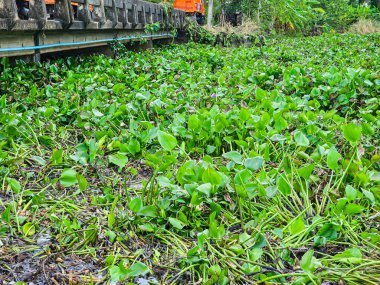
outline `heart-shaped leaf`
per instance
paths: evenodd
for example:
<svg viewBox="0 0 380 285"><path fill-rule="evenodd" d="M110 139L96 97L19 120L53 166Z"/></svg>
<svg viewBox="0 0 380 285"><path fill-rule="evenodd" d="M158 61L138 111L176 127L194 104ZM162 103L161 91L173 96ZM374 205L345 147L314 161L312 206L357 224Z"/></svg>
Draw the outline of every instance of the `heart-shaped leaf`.
<svg viewBox="0 0 380 285"><path fill-rule="evenodd" d="M158 140L163 149L168 150L166 151L171 151L177 146L177 142L176 138L172 135L171 134L158 130L160 131L157 131Z"/></svg>
<svg viewBox="0 0 380 285"><path fill-rule="evenodd" d="M295 141L298 146L306 147L310 144L308 139L302 132L297 130L296 132L295 130L294 137Z"/></svg>
<svg viewBox="0 0 380 285"><path fill-rule="evenodd" d="M362 131L362 127L355 124L355 123L351 123L342 126L343 134L343 135L346 139L348 141L353 144L357 144L360 140Z"/></svg>
<svg viewBox="0 0 380 285"><path fill-rule="evenodd" d="M77 176L77 172L73 169L66 169L62 171L60 179L60 182L63 187L70 187L78 183Z"/></svg>
<svg viewBox="0 0 380 285"><path fill-rule="evenodd" d="M258 156L257 157L249 158L245 160L244 165L247 168L253 171L260 169L263 164L264 160L262 157Z"/></svg>
<svg viewBox="0 0 380 285"><path fill-rule="evenodd" d="M128 157L125 155L121 153L117 153L109 156L109 162L114 164L118 166L120 167L118 168L124 168L128 162Z"/></svg>

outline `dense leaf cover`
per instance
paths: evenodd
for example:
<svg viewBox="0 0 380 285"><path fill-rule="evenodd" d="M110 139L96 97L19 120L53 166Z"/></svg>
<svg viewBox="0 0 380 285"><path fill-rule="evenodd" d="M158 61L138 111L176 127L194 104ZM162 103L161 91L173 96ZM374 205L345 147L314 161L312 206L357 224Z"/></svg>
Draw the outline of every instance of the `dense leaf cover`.
<svg viewBox="0 0 380 285"><path fill-rule="evenodd" d="M264 47L223 48L192 44L166 47L139 53L127 52L117 59L100 56L62 59L33 65L20 63L12 69L4 65L0 80L0 219L0 278L6 281L55 280L60 283L79 282L132 281L142 285L142 278L165 284L252 284L259 280L277 283L308 284L337 284L376 284L380 277L379 245L380 155L379 151L380 117L380 35L325 35L321 37L269 39ZM18 265L24 260L35 274L26 277Z"/></svg>

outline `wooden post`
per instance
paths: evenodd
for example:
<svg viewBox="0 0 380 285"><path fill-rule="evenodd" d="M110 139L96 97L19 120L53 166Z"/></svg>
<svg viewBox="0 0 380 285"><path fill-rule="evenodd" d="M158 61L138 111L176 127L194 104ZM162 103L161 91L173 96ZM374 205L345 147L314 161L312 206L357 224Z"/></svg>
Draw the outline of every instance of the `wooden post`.
<svg viewBox="0 0 380 285"><path fill-rule="evenodd" d="M100 0L100 23L102 27L106 22L107 20L106 18L105 9L104 0Z"/></svg>
<svg viewBox="0 0 380 285"><path fill-rule="evenodd" d="M78 9L81 8L82 10L81 16L81 20L85 22L85 25L87 28L92 21L91 13L90 9L90 5L88 0L85 0L83 5L82 7L78 7Z"/></svg>
<svg viewBox="0 0 380 285"><path fill-rule="evenodd" d="M123 1L122 4L123 6L121 10L121 15L122 15L120 20L123 24L123 28L126 28L127 27L129 23L128 18L128 10L126 1Z"/></svg>
<svg viewBox="0 0 380 285"><path fill-rule="evenodd" d="M74 21L74 16L71 7L71 1L69 0L56 0L55 3L55 15L57 19L61 21L64 28L68 28Z"/></svg>
<svg viewBox="0 0 380 285"><path fill-rule="evenodd" d="M111 18L112 24L112 28L115 28L118 23L118 15L117 11L116 2L115 0L112 0L112 9Z"/></svg>
<svg viewBox="0 0 380 285"><path fill-rule="evenodd" d="M143 3L142 6L142 24L144 28L146 24L147 24L146 17L145 3Z"/></svg>
<svg viewBox="0 0 380 285"><path fill-rule="evenodd" d="M213 0L209 0L208 5L208 12L207 25L208 27L212 27L213 11Z"/></svg>
<svg viewBox="0 0 380 285"><path fill-rule="evenodd" d="M18 19L16 1L8 0L0 0L0 18L5 19L10 19L14 20Z"/></svg>
<svg viewBox="0 0 380 285"><path fill-rule="evenodd" d="M18 20L16 1L8 0L0 0L0 29L5 30L11 30L14 26L16 24L16 20Z"/></svg>

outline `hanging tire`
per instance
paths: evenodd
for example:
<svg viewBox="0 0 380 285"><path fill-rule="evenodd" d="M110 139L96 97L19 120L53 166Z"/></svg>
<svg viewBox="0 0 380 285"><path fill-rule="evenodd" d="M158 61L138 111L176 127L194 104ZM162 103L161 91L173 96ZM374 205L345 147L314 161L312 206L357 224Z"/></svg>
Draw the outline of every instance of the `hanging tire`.
<svg viewBox="0 0 380 285"><path fill-rule="evenodd" d="M205 24L205 16L202 14L197 14L196 17L197 22L200 26L204 26Z"/></svg>

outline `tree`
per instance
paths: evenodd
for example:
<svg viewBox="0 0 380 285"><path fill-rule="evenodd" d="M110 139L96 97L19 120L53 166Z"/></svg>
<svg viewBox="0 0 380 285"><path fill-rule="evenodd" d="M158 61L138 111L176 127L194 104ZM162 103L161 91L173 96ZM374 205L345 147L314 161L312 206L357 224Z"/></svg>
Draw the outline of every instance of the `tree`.
<svg viewBox="0 0 380 285"><path fill-rule="evenodd" d="M207 26L210 27L212 26L213 12L213 0L209 0L208 3L208 13L207 22Z"/></svg>

